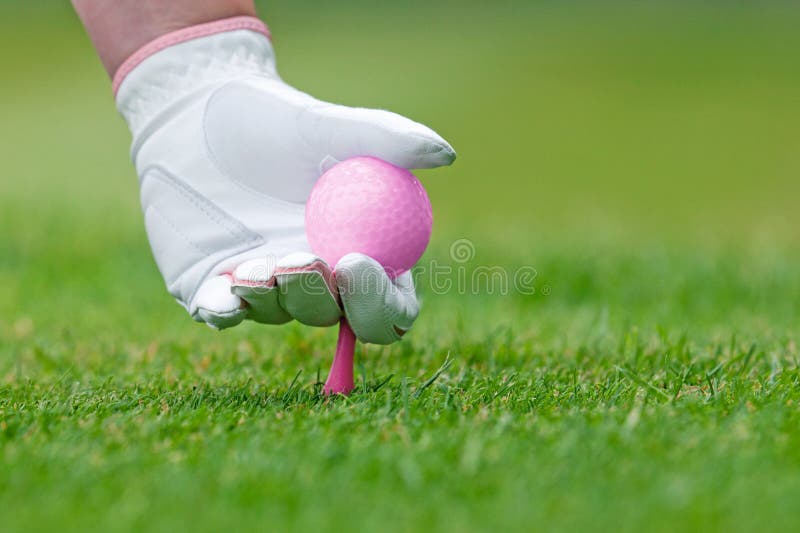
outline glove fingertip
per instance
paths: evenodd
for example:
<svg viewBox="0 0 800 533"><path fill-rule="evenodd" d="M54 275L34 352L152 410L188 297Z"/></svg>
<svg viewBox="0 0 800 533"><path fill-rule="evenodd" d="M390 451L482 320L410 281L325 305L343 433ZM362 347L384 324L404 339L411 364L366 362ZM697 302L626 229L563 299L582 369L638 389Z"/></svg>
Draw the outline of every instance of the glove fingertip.
<svg viewBox="0 0 800 533"><path fill-rule="evenodd" d="M437 134L431 130L432 136L424 135L417 133L410 133L408 136L415 147L413 166L408 168L433 168L451 165L455 160L457 156L455 151L449 143Z"/></svg>
<svg viewBox="0 0 800 533"><path fill-rule="evenodd" d="M232 281L230 275L222 275L206 280L200 287L194 300L194 309L193 318L205 323L214 329L220 330L235 326L245 319L247 312L247 307L243 300L231 291Z"/></svg>

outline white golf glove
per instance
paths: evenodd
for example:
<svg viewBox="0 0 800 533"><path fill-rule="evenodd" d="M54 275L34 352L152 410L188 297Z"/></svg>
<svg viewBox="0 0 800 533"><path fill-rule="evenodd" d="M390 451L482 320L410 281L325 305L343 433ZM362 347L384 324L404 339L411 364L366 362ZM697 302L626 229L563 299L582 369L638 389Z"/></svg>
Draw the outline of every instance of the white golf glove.
<svg viewBox="0 0 800 533"><path fill-rule="evenodd" d="M410 328L419 310L410 273L391 281L375 261L359 253L346 256L336 265L329 265L311 253L304 229L304 205L315 181L334 162L358 155L370 155L406 168L429 168L450 164L456 156L449 144L429 128L388 111L348 107L322 102L285 84L278 76L267 27L252 17L237 17L182 30L157 39L139 50L121 66L114 78L117 105L133 133L132 156L139 176L146 229L157 264L171 293L197 320L219 329L233 326L245 319L276 325L295 319L311 326L333 326L344 313L360 341L382 344L392 343Z"/></svg>

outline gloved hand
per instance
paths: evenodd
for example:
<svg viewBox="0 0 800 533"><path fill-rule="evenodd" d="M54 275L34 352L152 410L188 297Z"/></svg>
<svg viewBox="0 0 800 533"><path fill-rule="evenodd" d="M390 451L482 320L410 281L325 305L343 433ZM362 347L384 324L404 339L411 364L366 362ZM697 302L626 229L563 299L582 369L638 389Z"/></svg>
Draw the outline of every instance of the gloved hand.
<svg viewBox="0 0 800 533"><path fill-rule="evenodd" d="M391 281L375 261L359 253L346 256L333 268L311 253L304 229L304 206L313 185L324 170L337 161L359 155L374 156L406 168L430 168L451 163L456 156L449 144L429 128L393 113L381 110L353 108L322 102L285 84L278 76L267 28L261 21L248 17L237 17L178 31L155 40L134 54L117 71L114 81L117 105L133 133L132 157L139 175L146 230L157 263L170 293L198 320L220 329L233 326L245 319L276 325L294 319L314 327L336 324L343 311L360 341L383 344L394 342L411 326L419 310L410 273Z"/></svg>

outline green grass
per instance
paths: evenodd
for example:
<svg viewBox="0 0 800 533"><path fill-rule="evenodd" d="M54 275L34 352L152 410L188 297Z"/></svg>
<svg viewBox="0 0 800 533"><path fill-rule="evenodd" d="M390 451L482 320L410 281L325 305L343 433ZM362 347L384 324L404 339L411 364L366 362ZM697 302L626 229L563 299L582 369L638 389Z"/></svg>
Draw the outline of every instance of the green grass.
<svg viewBox="0 0 800 533"><path fill-rule="evenodd" d="M350 398L327 401L318 394L336 341L334 330L246 325L219 334L194 323L168 297L150 256L139 215L136 180L127 158L128 137L93 51L66 7L0 7L0 136L0 495L2 530L399 530L797 530L800 524L800 356L798 352L800 195L799 10L781 3L754 5L652 3L589 5L577 3L401 4L383 8L269 2L263 11L272 28L284 78L318 96L342 102L391 108L439 128L459 151L459 160L449 169L422 172L437 214L434 241L422 262L452 266L451 283L486 266L536 268L535 293L450 290L441 295L422 279L423 313L408 338L390 347L360 347L357 359L358 389ZM476 256L463 264L451 259L450 245L468 238Z"/></svg>

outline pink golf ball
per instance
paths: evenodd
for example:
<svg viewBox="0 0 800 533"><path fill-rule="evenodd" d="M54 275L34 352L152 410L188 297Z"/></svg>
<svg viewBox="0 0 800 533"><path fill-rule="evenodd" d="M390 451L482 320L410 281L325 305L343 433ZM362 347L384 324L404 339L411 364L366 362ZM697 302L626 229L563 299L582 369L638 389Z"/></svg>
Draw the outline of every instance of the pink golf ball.
<svg viewBox="0 0 800 533"><path fill-rule="evenodd" d="M422 255L429 241L432 228L432 210L427 194L420 182L411 172L374 157L359 156L340 162L323 174L312 189L305 211L306 231L312 250L333 267L347 253L359 252L371 257L383 265L389 275L394 277L410 269Z"/></svg>

